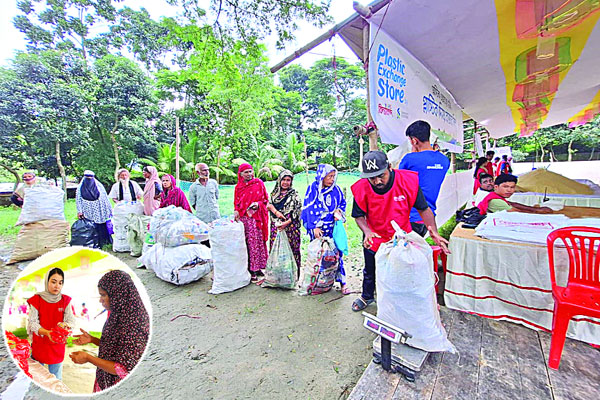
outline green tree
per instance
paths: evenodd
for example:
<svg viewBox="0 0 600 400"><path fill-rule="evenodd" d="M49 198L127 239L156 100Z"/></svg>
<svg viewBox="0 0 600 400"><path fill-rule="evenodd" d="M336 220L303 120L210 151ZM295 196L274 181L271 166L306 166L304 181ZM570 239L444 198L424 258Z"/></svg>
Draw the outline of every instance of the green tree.
<svg viewBox="0 0 600 400"><path fill-rule="evenodd" d="M34 165L50 176L56 176L56 171L60 176L66 194L66 175L65 166L70 167L73 153L80 149L83 144L87 142L88 130L87 114L84 109L85 95L82 90L89 78L89 72L79 57L72 54L48 49L37 54L19 54L14 61L10 73L4 73L0 88L0 113L4 134L13 138L12 144L23 144L18 148L28 155ZM48 154L53 154L54 162L49 164Z"/></svg>

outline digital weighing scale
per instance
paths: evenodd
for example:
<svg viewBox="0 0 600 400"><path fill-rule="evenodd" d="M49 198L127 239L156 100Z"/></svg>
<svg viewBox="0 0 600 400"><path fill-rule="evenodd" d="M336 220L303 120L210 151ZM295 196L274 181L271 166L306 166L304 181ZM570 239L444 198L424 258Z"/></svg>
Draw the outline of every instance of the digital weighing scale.
<svg viewBox="0 0 600 400"><path fill-rule="evenodd" d="M383 369L390 372L397 372L402 374L409 382L414 382L416 375L421 369L429 354L429 353L423 350L412 347L406 344L406 340L412 337L409 333L368 313L363 312L364 320L363 326L378 335L373 342L373 362L377 364L381 364Z"/></svg>

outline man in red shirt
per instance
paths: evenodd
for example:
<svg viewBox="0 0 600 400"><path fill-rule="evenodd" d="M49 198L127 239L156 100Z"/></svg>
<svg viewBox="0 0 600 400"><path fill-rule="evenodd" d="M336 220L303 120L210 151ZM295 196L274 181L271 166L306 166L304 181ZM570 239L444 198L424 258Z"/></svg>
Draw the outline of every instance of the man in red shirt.
<svg viewBox="0 0 600 400"><path fill-rule="evenodd" d="M486 168L489 175L494 176L494 165L493 161L495 152L491 150L490 150L486 152L486 157L488 161Z"/></svg>
<svg viewBox="0 0 600 400"><path fill-rule="evenodd" d="M388 161L386 154L380 151L369 151L363 157L361 179L351 187L354 197L352 215L364 235L363 246L365 265L363 272L363 284L362 295L352 303L352 311L361 311L374 301L375 282L375 255L380 245L392 239L395 231L391 225L393 219L406 232L411 232L410 215L411 208L416 208L428 229L429 234L436 244L440 246L445 253L449 253L447 247L448 241L441 237L438 233L433 212L429 208L419 185L418 173L406 170L393 169Z"/></svg>

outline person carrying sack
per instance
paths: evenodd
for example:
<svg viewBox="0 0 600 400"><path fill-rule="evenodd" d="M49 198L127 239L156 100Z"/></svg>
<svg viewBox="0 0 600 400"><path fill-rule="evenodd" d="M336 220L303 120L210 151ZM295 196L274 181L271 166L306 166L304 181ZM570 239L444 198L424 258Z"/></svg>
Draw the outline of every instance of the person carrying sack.
<svg viewBox="0 0 600 400"><path fill-rule="evenodd" d="M441 237L438 232L433 213L430 209L419 185L419 178L416 172L392 168L385 153L378 151L369 151L364 156L362 163L362 170L361 179L352 185L351 189L354 196L352 215L364 235L363 244L363 250L365 265L363 272L363 284L361 296L352 303L352 311L361 311L374 301L375 281L375 255L381 244L390 241L395 233L390 221L394 221L407 233L413 232L410 222L410 212L413 207L418 211L432 239L448 255L448 241Z"/></svg>

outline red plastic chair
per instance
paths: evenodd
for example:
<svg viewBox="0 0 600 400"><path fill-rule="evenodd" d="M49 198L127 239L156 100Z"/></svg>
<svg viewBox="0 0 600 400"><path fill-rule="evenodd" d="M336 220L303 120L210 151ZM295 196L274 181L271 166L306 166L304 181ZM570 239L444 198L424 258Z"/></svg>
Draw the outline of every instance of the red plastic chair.
<svg viewBox="0 0 600 400"><path fill-rule="evenodd" d="M561 228L550 233L547 238L547 244L553 297L555 301L553 317L551 345L548 364L550 368L558 369L569 323L571 318L576 315L583 315L600 318L600 228L582 227ZM556 285L554 257L554 244L559 238L566 247L569 258L569 269L567 286L563 287Z"/></svg>
<svg viewBox="0 0 600 400"><path fill-rule="evenodd" d="M447 255L443 252L441 247L436 245L432 246L431 247L433 251L433 267L436 274L438 273L438 258L441 258L442 264L443 272L446 273L447 261ZM439 279L435 286L436 292L437 294Z"/></svg>

